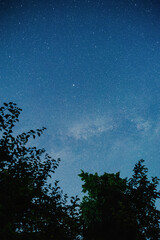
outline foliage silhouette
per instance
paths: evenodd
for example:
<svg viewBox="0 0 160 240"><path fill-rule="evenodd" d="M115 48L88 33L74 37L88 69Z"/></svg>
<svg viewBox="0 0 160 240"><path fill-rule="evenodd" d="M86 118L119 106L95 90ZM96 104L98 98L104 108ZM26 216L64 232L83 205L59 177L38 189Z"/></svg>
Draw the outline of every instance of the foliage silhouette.
<svg viewBox="0 0 160 240"><path fill-rule="evenodd" d="M15 137L13 135L13 128L18 121L21 110L15 103L10 102L9 104L5 103L0 109L0 132L1 136L0 143L0 239L4 240L13 239L53 239L57 240L61 239L68 240L79 239L80 226L78 206L78 197L71 197L71 204L67 204L67 195L63 195L63 193L59 187L57 181L50 185L47 180L59 165L60 159L56 160L52 158L46 153L44 149L38 149L35 147L28 147L27 143L31 137L41 136L45 128L32 130L26 133L22 133Z"/></svg>
<svg viewBox="0 0 160 240"><path fill-rule="evenodd" d="M156 200L160 198L160 193L157 189L158 184L160 179L156 177L152 177L150 182L147 175L149 169L145 167L143 158L135 165L135 166L133 170L134 172L133 176L128 181L127 189L127 193L125 193L129 196L131 205L137 220L139 230L143 239L147 239L154 240L160 239L160 212L156 207Z"/></svg>
<svg viewBox="0 0 160 240"><path fill-rule="evenodd" d="M81 205L84 228L84 239L87 240L121 239L140 240L148 239L153 240L158 240L160 237L160 230L159 225L160 217L160 213L156 208L155 203L156 199L160 198L160 194L157 190L157 186L159 179L156 177L149 181L147 175L148 169L143 164L144 160L141 160L135 165L133 177L129 179L121 179L119 173L113 174L105 173L99 177L97 173L91 174L83 172L79 175L84 183L82 186L83 192L88 194L84 196Z"/></svg>

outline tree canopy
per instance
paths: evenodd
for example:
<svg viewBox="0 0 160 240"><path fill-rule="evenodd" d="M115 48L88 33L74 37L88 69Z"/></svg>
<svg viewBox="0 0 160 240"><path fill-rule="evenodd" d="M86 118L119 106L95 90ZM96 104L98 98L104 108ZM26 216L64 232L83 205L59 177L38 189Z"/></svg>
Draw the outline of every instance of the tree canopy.
<svg viewBox="0 0 160 240"><path fill-rule="evenodd" d="M38 149L34 146L29 148L27 144L31 137L40 136L46 128L27 131L27 133L22 133L15 137L13 135L13 129L18 120L21 110L16 104L10 102L9 104L5 103L0 109L0 131L1 135L0 144L0 239L47 239L78 239L79 231L77 205L78 197L72 197L70 206L67 202L67 195L63 195L63 193L59 187L57 180L52 184L48 184L48 179L58 166L60 159L56 160L49 156L44 149Z"/></svg>
<svg viewBox="0 0 160 240"><path fill-rule="evenodd" d="M83 170L80 175L81 178L84 183L82 186L84 193L88 193L83 198L81 205L83 221L84 221L84 239L88 240L121 239L127 239L140 240L146 239L155 240L160 238L160 230L159 226L160 220L160 212L155 206L156 199L160 198L160 194L157 190L157 186L159 180L156 176L149 181L147 175L148 170L144 165L144 160L140 160L133 169L134 173L131 179L121 179L119 172L114 174L105 173L99 177L97 173L93 174L85 173Z"/></svg>

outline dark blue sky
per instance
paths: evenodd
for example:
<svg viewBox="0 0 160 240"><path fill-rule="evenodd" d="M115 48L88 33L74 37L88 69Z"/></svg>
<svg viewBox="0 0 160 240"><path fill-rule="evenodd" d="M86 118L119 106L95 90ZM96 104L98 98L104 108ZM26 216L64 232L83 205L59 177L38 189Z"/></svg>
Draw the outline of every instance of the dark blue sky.
<svg viewBox="0 0 160 240"><path fill-rule="evenodd" d="M69 194L80 194L81 188L81 182L77 175L81 169L91 172L115 172L120 171L122 177L130 176L135 163L142 158L146 159L146 164L150 170L150 174L160 176L160 2L149 0L117 0L92 0L88 1L84 0L44 0L25 1L0 1L0 103L11 101L17 103L23 110L21 117L21 122L17 131L25 131L43 126L47 127L47 131L39 141L39 145L44 147L56 158L60 157L62 161L56 175L60 180L65 192Z"/></svg>

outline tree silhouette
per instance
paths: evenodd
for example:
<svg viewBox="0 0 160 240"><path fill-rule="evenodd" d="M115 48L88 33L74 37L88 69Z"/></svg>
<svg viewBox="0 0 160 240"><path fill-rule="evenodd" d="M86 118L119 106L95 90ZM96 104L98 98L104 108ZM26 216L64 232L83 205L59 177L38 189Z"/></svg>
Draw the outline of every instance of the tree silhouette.
<svg viewBox="0 0 160 240"><path fill-rule="evenodd" d="M29 147L27 144L30 138L42 135L45 128L34 130L14 136L12 131L18 120L21 110L15 103L10 102L9 104L5 103L0 109L0 132L1 136L0 143L0 239L4 240L13 239L65 239L78 239L80 226L79 221L78 203L77 205L78 197L72 197L71 204L67 204L67 195L63 195L63 193L59 187L57 180L52 184L48 184L48 179L58 166L60 159L56 160L52 158L46 153L44 149L38 149L35 147Z"/></svg>
<svg viewBox="0 0 160 240"><path fill-rule="evenodd" d="M160 197L159 193L157 190L158 178L153 178L150 182L147 177L147 173L148 169L143 165L144 160L141 160L135 165L133 177L129 179L121 179L119 173L113 174L104 173L101 177L97 173L93 174L86 173L82 171L80 175L79 175L84 183L82 186L84 193L88 192L83 198L81 205L84 228L84 239L87 240L124 239L139 240L147 239L154 240L159 239L159 229L160 212L156 209L155 204L156 199Z"/></svg>
<svg viewBox="0 0 160 240"><path fill-rule="evenodd" d="M129 196L131 204L132 204L132 208L136 216L137 221L139 230L144 239L146 239L155 240L160 239L160 212L156 207L156 200L160 198L160 193L157 189L158 184L160 179L156 177L152 177L151 181L149 180L147 174L149 169L145 167L143 163L145 162L142 158L135 166L133 170L134 172L133 177L128 180L128 184L127 195Z"/></svg>

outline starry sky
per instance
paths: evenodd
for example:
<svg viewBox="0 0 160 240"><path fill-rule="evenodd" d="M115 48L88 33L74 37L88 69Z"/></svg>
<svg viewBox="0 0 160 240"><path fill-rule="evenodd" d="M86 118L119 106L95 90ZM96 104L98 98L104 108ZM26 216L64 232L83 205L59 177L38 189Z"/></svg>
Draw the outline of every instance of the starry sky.
<svg viewBox="0 0 160 240"><path fill-rule="evenodd" d="M68 195L81 195L81 181L78 175L81 169L94 173L113 172L121 171L121 177L130 177L135 163L141 158L145 159L145 163L149 170L150 175L160 177L160 2L151 0L42 0L4 0L0 0L0 103L13 101L23 109L16 131L20 132L45 126L47 129L42 137L36 141L36 145L44 147L54 158L61 157L61 162L54 177L60 180L60 185Z"/></svg>

